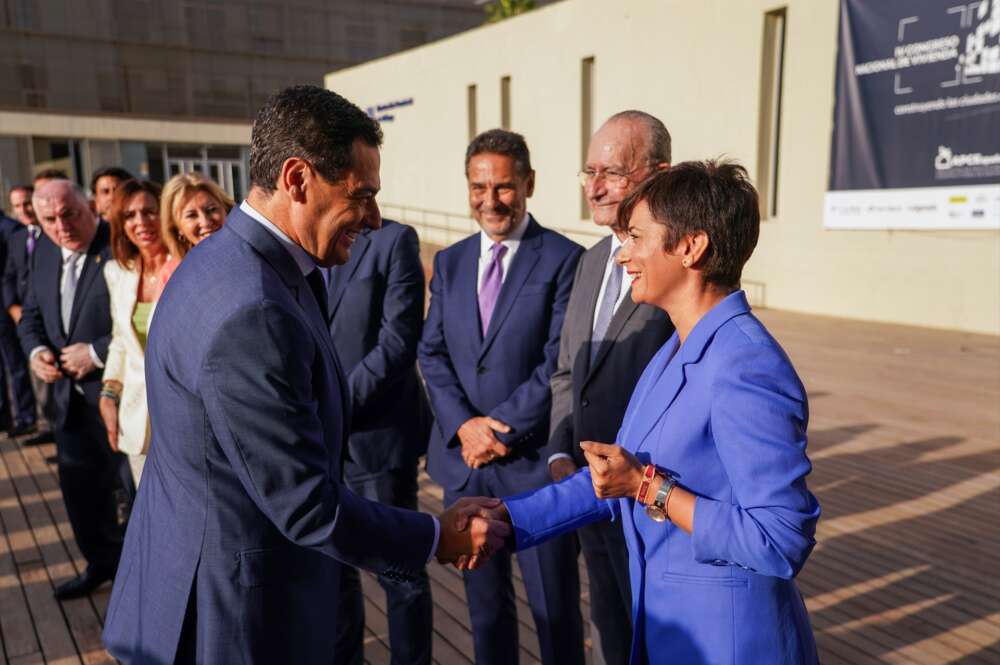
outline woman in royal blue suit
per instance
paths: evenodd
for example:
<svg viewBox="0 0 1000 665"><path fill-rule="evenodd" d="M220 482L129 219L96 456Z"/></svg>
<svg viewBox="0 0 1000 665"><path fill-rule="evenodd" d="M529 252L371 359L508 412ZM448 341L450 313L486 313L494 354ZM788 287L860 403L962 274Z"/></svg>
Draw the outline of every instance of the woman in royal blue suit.
<svg viewBox="0 0 1000 665"><path fill-rule="evenodd" d="M739 286L742 269L755 247L759 231L758 197L742 167L731 163L688 162L653 176L623 203L619 218L630 233L619 258L632 278L632 299L665 309L678 330L647 366L631 398L616 445L583 442L590 466L561 483L505 500L519 550L592 521L622 518L629 550L635 632L631 663L722 664L810 664L818 661L808 614L794 580L810 552L820 509L804 480L812 467L805 453L808 410L805 390L784 351L752 312Z"/></svg>

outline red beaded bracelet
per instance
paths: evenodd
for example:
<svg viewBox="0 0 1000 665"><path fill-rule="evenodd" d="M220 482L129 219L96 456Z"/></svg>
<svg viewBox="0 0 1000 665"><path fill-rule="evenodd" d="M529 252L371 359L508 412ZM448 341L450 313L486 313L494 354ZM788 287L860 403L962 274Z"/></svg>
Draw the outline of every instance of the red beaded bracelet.
<svg viewBox="0 0 1000 665"><path fill-rule="evenodd" d="M636 501L644 505L647 494L651 483L656 474L656 467L652 464L647 464L643 470L643 478L638 490L636 497Z"/></svg>

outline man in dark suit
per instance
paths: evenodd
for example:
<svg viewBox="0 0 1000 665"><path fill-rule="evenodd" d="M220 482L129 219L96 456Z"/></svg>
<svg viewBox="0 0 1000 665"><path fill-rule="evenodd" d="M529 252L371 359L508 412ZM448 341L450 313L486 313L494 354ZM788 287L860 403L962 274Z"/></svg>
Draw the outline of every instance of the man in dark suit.
<svg viewBox="0 0 1000 665"><path fill-rule="evenodd" d="M587 464L579 441L615 442L632 391L648 362L673 332L673 326L662 309L632 302L629 278L614 259L626 236L617 228L585 253L579 263L562 331L558 367L551 377L552 407L549 469L557 482ZM593 135L580 179L596 225L614 228L620 202L655 170L669 168L671 156L670 134L659 120L641 111L625 111L612 117ZM626 544L619 521L606 521L583 527L578 532L590 583L591 633L596 663L627 664L631 648L631 598Z"/></svg>
<svg viewBox="0 0 1000 665"><path fill-rule="evenodd" d="M533 193L534 175L524 137L504 130L492 130L475 137L465 155L470 208L482 231L440 252L435 256L430 309L417 353L435 418L428 449L428 471L444 487L446 503L462 496L504 496L542 487L548 480L549 379L556 366L561 329L575 268L583 248L563 236L542 227L527 211L527 199ZM583 652L576 542L569 536L517 554L538 634L543 664L583 663ZM478 570L464 574L475 644L475 661L481 665L517 663L519 648L510 554L503 553Z"/></svg>
<svg viewBox="0 0 1000 665"><path fill-rule="evenodd" d="M102 266L110 257L108 226L97 221L82 191L69 181L54 179L35 191L33 202L44 233L32 255L31 278L18 329L23 349L35 374L53 387L56 439L60 487L77 544L88 564L84 573L56 588L55 594L60 600L84 596L114 576L122 544L114 497L119 459L110 449L98 409L102 367L111 337L110 303Z"/></svg>
<svg viewBox="0 0 1000 665"><path fill-rule="evenodd" d="M171 278L157 306L146 348L146 372L152 438L108 611L103 640L111 654L126 663L211 663L215 665L332 662L337 632L337 604L342 563L399 578L415 575L432 556L447 562L500 547L509 530L478 518L466 523L479 506L468 501L448 509L439 519L360 498L340 483L349 430L350 395L326 321L327 295L320 268L345 263L362 228L377 228L381 129L365 113L336 93L312 86L297 86L277 92L259 111L251 133L250 164L251 191L221 230L192 249Z"/></svg>
<svg viewBox="0 0 1000 665"><path fill-rule="evenodd" d="M31 200L35 189L32 185L23 185L12 188L9 195L12 210L19 224L9 235L6 244L6 256L0 289L5 309L13 323L15 342L16 338L16 327L20 320L29 282L31 256L42 234ZM9 363L16 404L15 411L15 429L10 434L16 436L29 433L34 429L37 420L36 409L40 405L45 416L49 421L50 431L26 440L25 443L38 443L51 440L51 422L54 418L51 408L51 388L30 371L21 346L18 342L12 352L17 356Z"/></svg>
<svg viewBox="0 0 1000 665"><path fill-rule="evenodd" d="M36 429L36 407L27 362L21 350L14 321L4 305L0 310L0 424L9 425L8 435L13 437L31 433ZM10 193L10 203L17 220L8 217L0 211L0 274L10 259L14 237L22 227L20 222L26 209L31 210L30 198L32 193L21 187L14 187Z"/></svg>
<svg viewBox="0 0 1000 665"><path fill-rule="evenodd" d="M426 451L428 418L423 390L416 368L416 349L423 325L425 284L417 234L411 227L384 219L380 230L365 229L355 239L348 262L329 269L329 301L330 333L347 377L352 407L352 429L348 442L349 454L344 467L345 484L358 495L389 505L416 510L418 458ZM405 581L379 575L379 583L385 589L392 661L395 665L431 663L432 601L427 572L422 569ZM337 652L334 661L341 665L361 665L364 661L363 643L365 618L363 595L357 569L344 567L341 578Z"/></svg>

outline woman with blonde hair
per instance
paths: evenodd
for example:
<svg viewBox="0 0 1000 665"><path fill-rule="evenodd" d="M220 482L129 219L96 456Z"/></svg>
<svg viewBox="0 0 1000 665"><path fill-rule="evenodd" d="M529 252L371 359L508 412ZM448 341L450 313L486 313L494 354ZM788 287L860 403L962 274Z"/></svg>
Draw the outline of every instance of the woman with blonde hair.
<svg viewBox="0 0 1000 665"><path fill-rule="evenodd" d="M111 248L114 260L105 263L104 276L108 286L112 320L112 337L105 363L99 409L107 430L109 442L113 450L127 453L133 481L138 485L148 446L149 431L144 370L144 351L151 310L161 290L159 274L169 258L167 246L163 242L159 220L160 186L154 182L131 179L120 184L115 194L110 213Z"/></svg>
<svg viewBox="0 0 1000 665"><path fill-rule="evenodd" d="M233 200L217 183L195 172L175 175L164 185L160 208L162 235L171 255L160 276L161 289L189 250L194 246L221 228L227 215L235 205Z"/></svg>

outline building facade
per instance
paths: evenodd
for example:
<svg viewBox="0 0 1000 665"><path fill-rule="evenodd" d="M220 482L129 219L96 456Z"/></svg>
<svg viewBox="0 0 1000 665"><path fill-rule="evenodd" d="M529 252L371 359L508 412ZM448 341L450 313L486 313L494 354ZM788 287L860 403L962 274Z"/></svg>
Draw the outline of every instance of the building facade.
<svg viewBox="0 0 1000 665"><path fill-rule="evenodd" d="M83 185L97 167L117 163L140 175L161 181L178 172L196 170L209 174L237 198L247 189L247 146L252 115L273 91L298 83L321 84L326 72L438 39L483 23L485 10L474 0L48 0L0 0L0 191L4 196L11 185L30 180L33 173L48 167L62 168Z"/></svg>
<svg viewBox="0 0 1000 665"><path fill-rule="evenodd" d="M500 23L472 30L417 49L328 74L325 84L364 107L385 108L382 172L383 211L417 225L424 240L447 245L475 229L468 215L463 167L464 150L472 134L493 127L508 127L526 136L537 174L535 194L528 205L541 222L589 245L603 235L589 220L577 179L590 134L612 113L635 107L661 117L673 135L674 161L726 156L747 165L761 192L763 220L758 249L744 271L744 286L755 304L817 314L995 334L1000 334L1000 230L848 230L823 228L824 198L829 184L839 0L631 0L611 3L600 0L568 0Z"/></svg>

